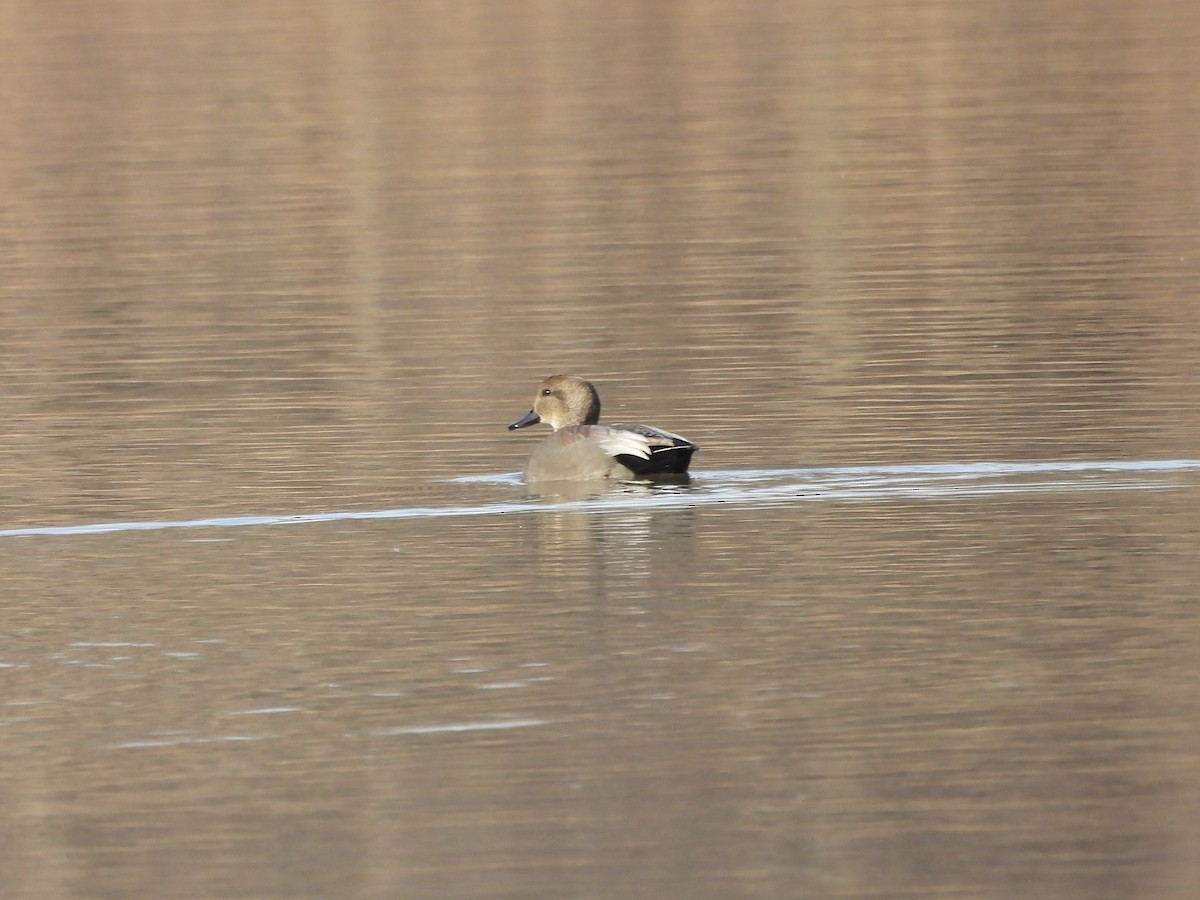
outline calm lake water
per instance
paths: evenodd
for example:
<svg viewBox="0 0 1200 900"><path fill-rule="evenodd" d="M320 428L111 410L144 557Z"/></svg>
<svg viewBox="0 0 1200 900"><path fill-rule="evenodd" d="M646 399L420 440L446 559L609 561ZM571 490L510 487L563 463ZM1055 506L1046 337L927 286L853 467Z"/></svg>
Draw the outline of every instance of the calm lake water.
<svg viewBox="0 0 1200 900"><path fill-rule="evenodd" d="M1191 2L966 4L951 2L233 4L115 1L1 6L0 468L0 894L6 897L721 898L796 897L1191 898L1200 879L1200 186L1200 7ZM527 490L517 475L538 434L503 429L529 408L538 379L559 371L594 378L609 418L667 427L701 444L690 483Z"/></svg>

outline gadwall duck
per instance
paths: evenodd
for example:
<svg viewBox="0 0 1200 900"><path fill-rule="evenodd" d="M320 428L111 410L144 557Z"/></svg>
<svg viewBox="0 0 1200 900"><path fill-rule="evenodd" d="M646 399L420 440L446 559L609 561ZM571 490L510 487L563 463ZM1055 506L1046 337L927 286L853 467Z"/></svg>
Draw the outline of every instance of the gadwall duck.
<svg viewBox="0 0 1200 900"><path fill-rule="evenodd" d="M640 424L599 425L600 399L594 386L581 377L559 374L542 381L533 407L527 415L507 426L512 430L543 422L555 431L533 449L524 471L524 481L576 481L608 478L623 479L662 474L685 474L697 445L676 434Z"/></svg>

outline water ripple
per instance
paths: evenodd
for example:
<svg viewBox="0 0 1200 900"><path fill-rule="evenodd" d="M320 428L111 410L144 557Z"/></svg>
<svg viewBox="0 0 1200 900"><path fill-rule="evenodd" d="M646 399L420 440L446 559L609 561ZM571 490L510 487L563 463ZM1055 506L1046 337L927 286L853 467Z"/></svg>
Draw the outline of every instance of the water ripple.
<svg viewBox="0 0 1200 900"><path fill-rule="evenodd" d="M677 508L723 503L744 505L825 500L881 501L901 497L933 498L1064 491L1121 490L1164 490L1196 484L1195 476L1200 473L1200 459L1128 461L1073 461L1018 463L992 462L890 466L865 466L756 470L707 471L695 474L689 483L657 485L625 484L597 496L563 500L526 497L468 506L419 506L380 510L280 515L251 515L171 521L134 521L0 529L0 538L64 535L90 535L117 532L292 525L361 520L486 516L573 510L600 512L648 507ZM483 484L523 489L516 474L455 478L457 484Z"/></svg>

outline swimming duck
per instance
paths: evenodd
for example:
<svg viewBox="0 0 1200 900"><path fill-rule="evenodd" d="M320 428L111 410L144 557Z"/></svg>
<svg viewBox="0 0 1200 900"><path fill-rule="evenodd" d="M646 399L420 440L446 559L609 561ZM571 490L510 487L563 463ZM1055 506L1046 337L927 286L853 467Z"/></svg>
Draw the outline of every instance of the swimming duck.
<svg viewBox="0 0 1200 900"><path fill-rule="evenodd" d="M524 471L525 482L603 479L630 479L663 474L685 474L697 445L677 434L641 424L599 424L600 400L594 384L581 377L559 374L545 379L541 384L531 411L507 427L513 430L544 422L554 431L533 449Z"/></svg>

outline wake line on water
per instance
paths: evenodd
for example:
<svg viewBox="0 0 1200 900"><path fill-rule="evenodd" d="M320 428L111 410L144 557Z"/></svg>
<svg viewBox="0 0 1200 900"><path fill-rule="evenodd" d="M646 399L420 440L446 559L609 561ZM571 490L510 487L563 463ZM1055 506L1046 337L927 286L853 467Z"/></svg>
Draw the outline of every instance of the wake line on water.
<svg viewBox="0 0 1200 900"><path fill-rule="evenodd" d="M1200 460L1182 460L947 464L835 467L778 470L712 471L695 474L690 485L641 493L561 501L516 500L461 507L408 507L384 510L280 515L235 516L172 521L131 521L62 526L43 526L0 530L0 538L63 535L92 535L119 532L291 525L363 520L461 517L580 510L598 512L636 508L676 508L715 504L741 504L787 500L878 500L921 497L932 498L1063 491L1164 490L1180 485L1163 479L1164 474L1200 472ZM520 485L513 475L463 477L454 482ZM1014 478L1060 476L1036 481L1006 480Z"/></svg>

